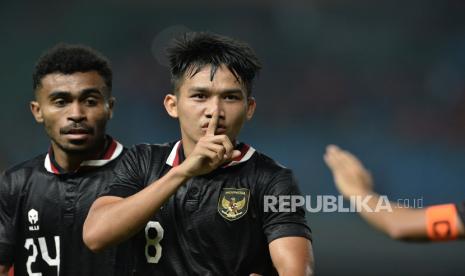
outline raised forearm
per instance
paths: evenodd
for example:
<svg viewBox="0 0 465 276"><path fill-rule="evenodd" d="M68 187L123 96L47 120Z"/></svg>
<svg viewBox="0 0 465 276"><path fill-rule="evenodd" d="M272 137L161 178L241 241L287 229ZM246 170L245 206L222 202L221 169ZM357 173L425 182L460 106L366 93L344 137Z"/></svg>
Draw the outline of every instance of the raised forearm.
<svg viewBox="0 0 465 276"><path fill-rule="evenodd" d="M425 213L424 209L416 209L399 206L394 202L389 202L390 210L383 208L376 208L380 206L387 206L388 201L381 201L380 196L377 194L372 192L368 192L361 195L362 200L366 197L370 198L366 202L369 209L359 206L360 215L369 223L394 239L424 239L427 237L425 219Z"/></svg>
<svg viewBox="0 0 465 276"><path fill-rule="evenodd" d="M240 151L234 149L234 148L226 135L213 135L216 127L214 124L209 127L208 135L201 138L187 158L178 166L173 168L165 175L142 190L131 196L124 199L117 197L112 197L108 196L97 199L90 210L83 229L83 239L87 246L93 251L97 251L109 246L120 242L130 237L140 230L169 197L174 194L180 185L193 176L206 174L212 171L225 162L232 160L240 155ZM218 113L215 118L218 120Z"/></svg>
<svg viewBox="0 0 465 276"><path fill-rule="evenodd" d="M143 226L163 204L178 188L187 178L178 167L172 169L163 177L149 185L142 191L124 199L112 197L104 197L96 201L91 209L84 225L83 235L84 241L89 248L94 251L98 251L107 247L127 239L140 230Z"/></svg>

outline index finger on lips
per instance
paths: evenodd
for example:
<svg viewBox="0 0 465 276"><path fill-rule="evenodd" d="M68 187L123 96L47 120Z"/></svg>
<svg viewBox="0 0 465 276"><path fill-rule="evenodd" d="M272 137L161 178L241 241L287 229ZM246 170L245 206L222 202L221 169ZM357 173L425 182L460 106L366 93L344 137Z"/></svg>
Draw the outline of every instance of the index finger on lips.
<svg viewBox="0 0 465 276"><path fill-rule="evenodd" d="M215 110L212 115L211 119L210 119L206 133L207 136L214 136L217 127L219 116L218 110Z"/></svg>

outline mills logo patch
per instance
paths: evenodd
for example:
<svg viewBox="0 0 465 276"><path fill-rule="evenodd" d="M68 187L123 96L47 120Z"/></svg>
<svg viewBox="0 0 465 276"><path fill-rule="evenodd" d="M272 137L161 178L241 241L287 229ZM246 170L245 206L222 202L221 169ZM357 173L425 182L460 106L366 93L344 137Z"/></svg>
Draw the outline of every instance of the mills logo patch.
<svg viewBox="0 0 465 276"><path fill-rule="evenodd" d="M39 229L39 225L36 224L38 224L39 216L38 211L34 209L30 209L28 213L28 219L31 225L29 226L29 230L32 231L38 231Z"/></svg>
<svg viewBox="0 0 465 276"><path fill-rule="evenodd" d="M232 221L236 220L242 217L247 213L248 209L249 199L250 193L248 189L244 189L224 188L221 193L218 204L218 211L221 216L227 220Z"/></svg>

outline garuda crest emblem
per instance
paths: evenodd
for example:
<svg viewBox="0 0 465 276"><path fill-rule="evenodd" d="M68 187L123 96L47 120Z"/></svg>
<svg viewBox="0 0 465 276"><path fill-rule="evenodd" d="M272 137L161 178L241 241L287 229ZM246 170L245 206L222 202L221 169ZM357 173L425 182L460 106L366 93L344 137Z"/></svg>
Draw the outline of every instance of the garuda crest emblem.
<svg viewBox="0 0 465 276"><path fill-rule="evenodd" d="M248 209L249 199L250 193L248 189L224 188L221 193L218 204L218 211L221 216L227 220L232 221L236 220L242 217L247 213Z"/></svg>

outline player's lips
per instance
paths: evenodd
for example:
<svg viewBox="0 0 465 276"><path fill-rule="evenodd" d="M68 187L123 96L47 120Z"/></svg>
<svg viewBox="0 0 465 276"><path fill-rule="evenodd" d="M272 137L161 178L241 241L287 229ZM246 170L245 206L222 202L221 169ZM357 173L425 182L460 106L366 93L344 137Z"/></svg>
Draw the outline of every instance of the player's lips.
<svg viewBox="0 0 465 276"><path fill-rule="evenodd" d="M223 124L218 124L216 130L215 129L215 134L222 134L226 133L226 128L227 130L226 126L222 125ZM206 124L203 124L201 128L203 132L206 132L208 128L209 123L204 123Z"/></svg>
<svg viewBox="0 0 465 276"><path fill-rule="evenodd" d="M69 126L60 130L60 133L71 139L86 139L89 135L93 134L93 129L87 126L81 126L77 127L73 126Z"/></svg>
<svg viewBox="0 0 465 276"><path fill-rule="evenodd" d="M71 129L64 134L88 134L91 132L87 129L83 128L73 128L75 129Z"/></svg>
<svg viewBox="0 0 465 276"><path fill-rule="evenodd" d="M75 139L85 139L90 135L90 131L89 131L85 129L72 129L66 133L65 134L67 137L74 140Z"/></svg>
<svg viewBox="0 0 465 276"><path fill-rule="evenodd" d="M218 123L217 126L217 128L221 128L226 129L226 126L220 123ZM200 127L204 128L208 128L209 124L209 122L207 122L201 125L203 126Z"/></svg>
<svg viewBox="0 0 465 276"><path fill-rule="evenodd" d="M225 134L226 132L226 128L220 127L219 127L215 130L215 134Z"/></svg>

